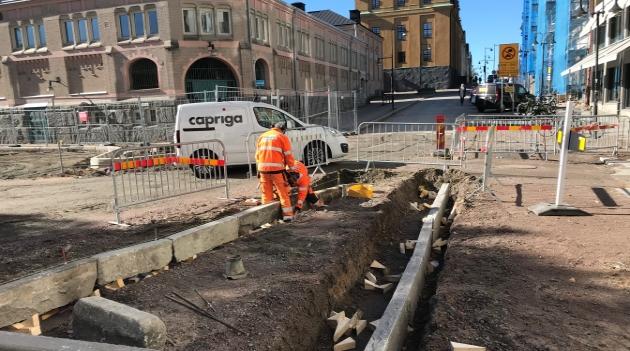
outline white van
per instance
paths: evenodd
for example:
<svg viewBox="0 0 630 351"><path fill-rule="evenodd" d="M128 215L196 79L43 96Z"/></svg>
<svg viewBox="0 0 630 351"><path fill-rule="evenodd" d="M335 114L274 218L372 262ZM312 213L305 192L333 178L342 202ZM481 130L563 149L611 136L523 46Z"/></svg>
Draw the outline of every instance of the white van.
<svg viewBox="0 0 630 351"><path fill-rule="evenodd" d="M337 159L349 152L348 141L339 131L326 127L306 124L291 115L272 105L255 102L233 101L235 102L212 102L185 104L178 106L175 127L175 143L184 143L216 139L222 141L225 146L227 165L243 165L255 163L255 145L257 137L269 129L277 122L285 122L288 129L286 134L291 140L295 158L302 161L308 166L327 163L332 160ZM194 150L194 145L188 146L184 145L180 149L179 154L184 157L189 157L193 158L220 155L219 150Z"/></svg>

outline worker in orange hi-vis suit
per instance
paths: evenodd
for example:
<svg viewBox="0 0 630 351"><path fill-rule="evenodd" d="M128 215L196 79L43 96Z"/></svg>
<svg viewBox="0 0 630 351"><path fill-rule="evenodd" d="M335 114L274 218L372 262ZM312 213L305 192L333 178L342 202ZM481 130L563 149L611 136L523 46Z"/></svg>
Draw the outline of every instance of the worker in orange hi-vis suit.
<svg viewBox="0 0 630 351"><path fill-rule="evenodd" d="M265 204L274 201L274 187L280 200L284 222L293 220L293 210L289 193L290 189L286 175L286 169L295 170L295 160L292 153L292 148L290 140L284 133L286 130L286 125L283 121L275 124L273 128L263 134L258 138L256 146L256 155L255 155L262 193L262 203Z"/></svg>
<svg viewBox="0 0 630 351"><path fill-rule="evenodd" d="M322 206L318 198L315 194L311 186L311 180L309 175L308 170L304 164L300 161L296 161L295 167L295 171L289 171L289 182L292 187L297 187L298 191L297 203L296 207L296 212L302 210L305 200L309 202L311 205L315 205Z"/></svg>

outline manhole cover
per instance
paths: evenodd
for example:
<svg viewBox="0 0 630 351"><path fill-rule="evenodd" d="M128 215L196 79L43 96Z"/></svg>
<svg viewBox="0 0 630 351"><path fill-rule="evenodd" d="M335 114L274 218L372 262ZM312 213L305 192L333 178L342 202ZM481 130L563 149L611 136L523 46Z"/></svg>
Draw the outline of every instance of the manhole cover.
<svg viewBox="0 0 630 351"><path fill-rule="evenodd" d="M504 165L496 166L496 168L504 168L521 169L536 169L537 167L538 166L528 165L522 165L514 164L512 165Z"/></svg>

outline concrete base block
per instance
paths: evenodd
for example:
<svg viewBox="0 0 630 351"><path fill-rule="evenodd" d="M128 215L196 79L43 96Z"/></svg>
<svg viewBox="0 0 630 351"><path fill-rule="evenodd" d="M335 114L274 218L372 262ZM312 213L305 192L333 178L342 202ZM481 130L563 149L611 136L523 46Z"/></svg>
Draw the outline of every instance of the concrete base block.
<svg viewBox="0 0 630 351"><path fill-rule="evenodd" d="M163 349L166 339L166 326L157 316L144 312L123 304L100 297L88 297L78 300L73 309L73 320L72 325L74 337L83 340L109 343L158 349Z"/></svg>
<svg viewBox="0 0 630 351"><path fill-rule="evenodd" d="M73 302L78 299L92 294L97 276L97 263L93 258L74 262L5 284L0 286L0 327L4 327L27 319L37 313L41 314Z"/></svg>
<svg viewBox="0 0 630 351"><path fill-rule="evenodd" d="M173 255L172 248L172 241L168 239L163 239L146 243L140 244L117 250L107 252L93 256L97 260L98 270L97 282L101 285L114 281L118 278L126 278L134 276L140 273L144 273L162 268L170 263Z"/></svg>
<svg viewBox="0 0 630 351"><path fill-rule="evenodd" d="M180 262L190 258L199 253L207 251L221 245L232 241L238 239L239 223L239 219L233 216L229 216L167 237L172 241L173 249L173 254L176 261Z"/></svg>
<svg viewBox="0 0 630 351"><path fill-rule="evenodd" d="M539 216L591 216L587 212L571 206L567 205L558 205L547 203L539 203L528 208L529 211Z"/></svg>
<svg viewBox="0 0 630 351"><path fill-rule="evenodd" d="M102 343L98 343L68 339L38 336L34 336L18 333L4 332L0 330L0 351L57 351L61 350L68 351L147 351L150 349L132 347Z"/></svg>
<svg viewBox="0 0 630 351"><path fill-rule="evenodd" d="M246 210L234 215L238 219L239 227L239 235L248 234L250 230L257 228L266 223L270 223L279 218L280 214L280 206L279 202L273 202L273 203L257 206Z"/></svg>

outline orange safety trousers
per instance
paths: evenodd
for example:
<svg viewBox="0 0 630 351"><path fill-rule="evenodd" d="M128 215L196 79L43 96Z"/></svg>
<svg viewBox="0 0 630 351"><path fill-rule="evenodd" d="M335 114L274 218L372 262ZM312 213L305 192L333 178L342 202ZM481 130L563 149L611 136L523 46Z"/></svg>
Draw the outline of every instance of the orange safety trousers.
<svg viewBox="0 0 630 351"><path fill-rule="evenodd" d="M296 181L298 193L297 202L296 208L301 210L303 206L305 200L309 194L313 194L313 191L311 187L311 182L309 174L307 169L303 163L296 161L296 167L301 177Z"/></svg>
<svg viewBox="0 0 630 351"><path fill-rule="evenodd" d="M290 187L283 173L275 173L271 174L267 173L260 173L260 183L262 191L262 203L265 204L270 203L274 201L274 187L280 199L283 220L293 220L293 210L290 197Z"/></svg>

